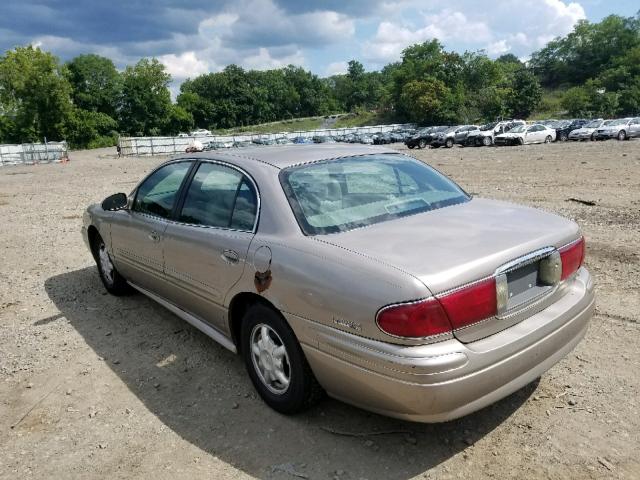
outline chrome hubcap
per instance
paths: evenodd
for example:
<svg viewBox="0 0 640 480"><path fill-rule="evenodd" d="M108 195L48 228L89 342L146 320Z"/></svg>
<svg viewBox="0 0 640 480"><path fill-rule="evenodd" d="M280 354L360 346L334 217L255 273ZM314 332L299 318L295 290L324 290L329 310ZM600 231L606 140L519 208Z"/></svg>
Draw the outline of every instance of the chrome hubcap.
<svg viewBox="0 0 640 480"><path fill-rule="evenodd" d="M113 274L114 268L107 251L105 246L103 242L99 248L99 260L103 276L107 282L111 285L113 282Z"/></svg>
<svg viewBox="0 0 640 480"><path fill-rule="evenodd" d="M291 370L288 355L286 349L282 340L276 332L270 326L263 324L258 324L253 328L250 338L250 346L253 366L261 381L272 393L280 395L285 393L288 389L290 382Z"/></svg>

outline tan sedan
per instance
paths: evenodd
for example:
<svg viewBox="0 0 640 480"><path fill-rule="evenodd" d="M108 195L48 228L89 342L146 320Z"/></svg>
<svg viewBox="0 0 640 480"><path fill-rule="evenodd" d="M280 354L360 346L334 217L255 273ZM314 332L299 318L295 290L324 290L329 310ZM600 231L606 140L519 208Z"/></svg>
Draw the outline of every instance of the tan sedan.
<svg viewBox="0 0 640 480"><path fill-rule="evenodd" d="M594 308L593 280L583 266L584 240L575 222L531 208L469 196L458 185L424 163L383 147L326 144L265 147L186 155L163 164L147 176L129 195L117 194L87 209L82 233L95 259L103 284L113 295L125 294L136 288L244 358L251 381L266 403L283 414L300 411L326 393L344 401L385 415L425 422L447 421L480 409L530 383L570 352L584 335Z"/></svg>

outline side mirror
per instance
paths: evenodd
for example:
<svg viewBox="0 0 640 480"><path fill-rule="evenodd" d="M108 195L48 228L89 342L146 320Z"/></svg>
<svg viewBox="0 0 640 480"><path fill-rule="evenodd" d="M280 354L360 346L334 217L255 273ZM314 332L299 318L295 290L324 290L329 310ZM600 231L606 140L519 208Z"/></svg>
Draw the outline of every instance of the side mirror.
<svg viewBox="0 0 640 480"><path fill-rule="evenodd" d="M104 199L101 205L104 211L114 211L121 210L127 207L128 200L126 194L122 193L117 193Z"/></svg>

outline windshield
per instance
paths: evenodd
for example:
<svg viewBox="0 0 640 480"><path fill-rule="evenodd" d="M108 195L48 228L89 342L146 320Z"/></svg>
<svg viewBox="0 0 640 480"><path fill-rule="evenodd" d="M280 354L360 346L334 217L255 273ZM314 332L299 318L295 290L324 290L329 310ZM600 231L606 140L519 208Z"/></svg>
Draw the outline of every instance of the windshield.
<svg viewBox="0 0 640 480"><path fill-rule="evenodd" d="M526 130L526 126L522 125L519 125L511 129L509 133L521 133L525 131Z"/></svg>
<svg viewBox="0 0 640 480"><path fill-rule="evenodd" d="M585 125L584 128L595 128L599 127L602 123L602 120L593 120Z"/></svg>
<svg viewBox="0 0 640 480"><path fill-rule="evenodd" d="M613 126L623 125L629 122L628 121L627 119L619 119L617 120L613 120L609 123L606 125Z"/></svg>
<svg viewBox="0 0 640 480"><path fill-rule="evenodd" d="M482 126L481 125L480 130L484 131L493 130L498 123L499 122L494 122Z"/></svg>
<svg viewBox="0 0 640 480"><path fill-rule="evenodd" d="M376 154L325 161L287 168L280 173L280 181L299 224L306 235L328 234L341 232L469 201L469 196L450 180L422 162L400 154Z"/></svg>

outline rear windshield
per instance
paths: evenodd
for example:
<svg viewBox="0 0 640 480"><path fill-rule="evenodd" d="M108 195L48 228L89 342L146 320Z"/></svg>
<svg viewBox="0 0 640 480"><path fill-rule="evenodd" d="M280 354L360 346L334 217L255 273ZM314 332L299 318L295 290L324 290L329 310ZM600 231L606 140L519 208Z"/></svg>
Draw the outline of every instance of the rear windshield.
<svg viewBox="0 0 640 480"><path fill-rule="evenodd" d="M421 162L401 154L377 154L331 160L287 168L280 173L280 180L296 218L304 233L308 235L330 234L349 230L469 201L469 196L453 182L432 168Z"/></svg>

